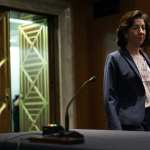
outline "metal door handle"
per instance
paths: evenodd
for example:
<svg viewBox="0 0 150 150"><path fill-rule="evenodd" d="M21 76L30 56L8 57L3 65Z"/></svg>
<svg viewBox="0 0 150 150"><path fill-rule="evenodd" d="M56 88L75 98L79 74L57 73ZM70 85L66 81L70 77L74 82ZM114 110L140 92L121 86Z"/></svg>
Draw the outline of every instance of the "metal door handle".
<svg viewBox="0 0 150 150"><path fill-rule="evenodd" d="M5 109L7 105L6 102L3 102L0 108L0 116Z"/></svg>
<svg viewBox="0 0 150 150"><path fill-rule="evenodd" d="M4 58L4 59L0 61L0 67L6 62L6 58Z"/></svg>

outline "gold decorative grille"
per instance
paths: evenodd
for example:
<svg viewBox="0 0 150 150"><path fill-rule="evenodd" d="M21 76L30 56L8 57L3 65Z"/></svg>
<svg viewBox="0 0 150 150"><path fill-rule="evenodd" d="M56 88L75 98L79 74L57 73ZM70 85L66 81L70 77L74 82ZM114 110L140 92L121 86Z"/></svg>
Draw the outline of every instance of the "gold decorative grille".
<svg viewBox="0 0 150 150"><path fill-rule="evenodd" d="M21 131L28 131L37 130L35 131L41 130L41 129L43 125L47 125L49 121L49 88L48 61L48 35L47 26L44 19L41 23L33 23L29 25L21 25L19 28L19 33L20 55L20 87L21 97L19 109L20 109L20 125Z"/></svg>

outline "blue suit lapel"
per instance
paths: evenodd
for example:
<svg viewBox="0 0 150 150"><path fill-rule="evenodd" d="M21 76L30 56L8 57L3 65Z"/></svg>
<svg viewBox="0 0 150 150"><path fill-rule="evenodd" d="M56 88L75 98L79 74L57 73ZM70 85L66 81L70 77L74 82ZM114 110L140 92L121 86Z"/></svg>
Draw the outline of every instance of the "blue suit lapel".
<svg viewBox="0 0 150 150"><path fill-rule="evenodd" d="M141 53L145 59L149 67L150 67L150 60L148 56L145 52L141 52Z"/></svg>
<svg viewBox="0 0 150 150"><path fill-rule="evenodd" d="M121 50L121 52L123 55L122 54L123 57L127 62L131 68L140 79L141 79L142 81L141 76L137 67L136 64L135 64L133 59L129 53L128 50L124 49L125 50Z"/></svg>

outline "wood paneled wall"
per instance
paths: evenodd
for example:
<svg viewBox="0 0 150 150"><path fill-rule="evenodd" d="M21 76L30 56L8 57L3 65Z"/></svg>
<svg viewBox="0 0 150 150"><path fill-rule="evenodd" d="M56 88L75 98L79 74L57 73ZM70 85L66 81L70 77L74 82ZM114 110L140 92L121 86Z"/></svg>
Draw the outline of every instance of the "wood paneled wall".
<svg viewBox="0 0 150 150"><path fill-rule="evenodd" d="M125 11L132 9L142 9L150 14L149 4L149 0L132 0L132 4L130 0L124 0L124 4L121 6L120 13L99 18L94 18L93 13L93 8L90 0L65 0L65 2L68 2L71 7L72 18L73 52L74 57L73 63L74 77L75 89L78 89L81 84L91 76L95 75L97 79L95 82L91 83L84 89L81 92L78 96L76 102L76 112L74 116L76 121L76 128L85 128L98 129L102 129L106 128L106 118L104 109L103 96L103 73L105 58L108 53L113 50L117 49L115 35L116 28L120 17ZM1 5L6 5L8 8L10 5L19 7L24 10L26 9L22 4L27 2L25 0L21 1L17 0L14 1L10 0L0 0ZM48 9L47 4L50 4L49 0L42 1L38 1L42 4L43 9L45 6L45 11L42 13L46 13ZM33 5L37 1L36 0L30 1L31 5L29 8L34 7L34 11L39 10L38 6ZM60 2L64 0L58 0L61 4L56 6L61 7L65 4Z"/></svg>
<svg viewBox="0 0 150 150"><path fill-rule="evenodd" d="M149 1L147 0L141 2L140 0L127 0L121 1L120 8L120 12L117 14L111 14L107 16L99 18L94 18L93 13L93 9L91 4L88 0L88 2L76 0L72 2L73 20L74 49L75 57L74 65L75 73L76 87L78 87L81 82L86 79L91 75L94 74L97 78L96 82L91 85L88 85L88 89L85 89L79 96L77 100L76 107L77 128L87 128L106 129L106 118L104 106L103 95L103 74L105 59L107 54L112 51L118 49L116 42L116 29L118 25L119 20L121 16L125 12L129 10L136 9L140 9L145 11L149 14Z"/></svg>

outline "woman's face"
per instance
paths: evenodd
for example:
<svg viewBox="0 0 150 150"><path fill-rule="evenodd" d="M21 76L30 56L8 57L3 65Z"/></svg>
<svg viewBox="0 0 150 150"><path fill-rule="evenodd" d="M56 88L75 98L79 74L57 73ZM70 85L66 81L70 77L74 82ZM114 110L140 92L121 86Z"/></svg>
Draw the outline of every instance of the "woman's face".
<svg viewBox="0 0 150 150"><path fill-rule="evenodd" d="M135 19L132 26L128 29L128 34L127 36L128 44L130 44L137 47L140 47L143 43L145 39L146 35L145 23L143 19L139 18L137 19Z"/></svg>

